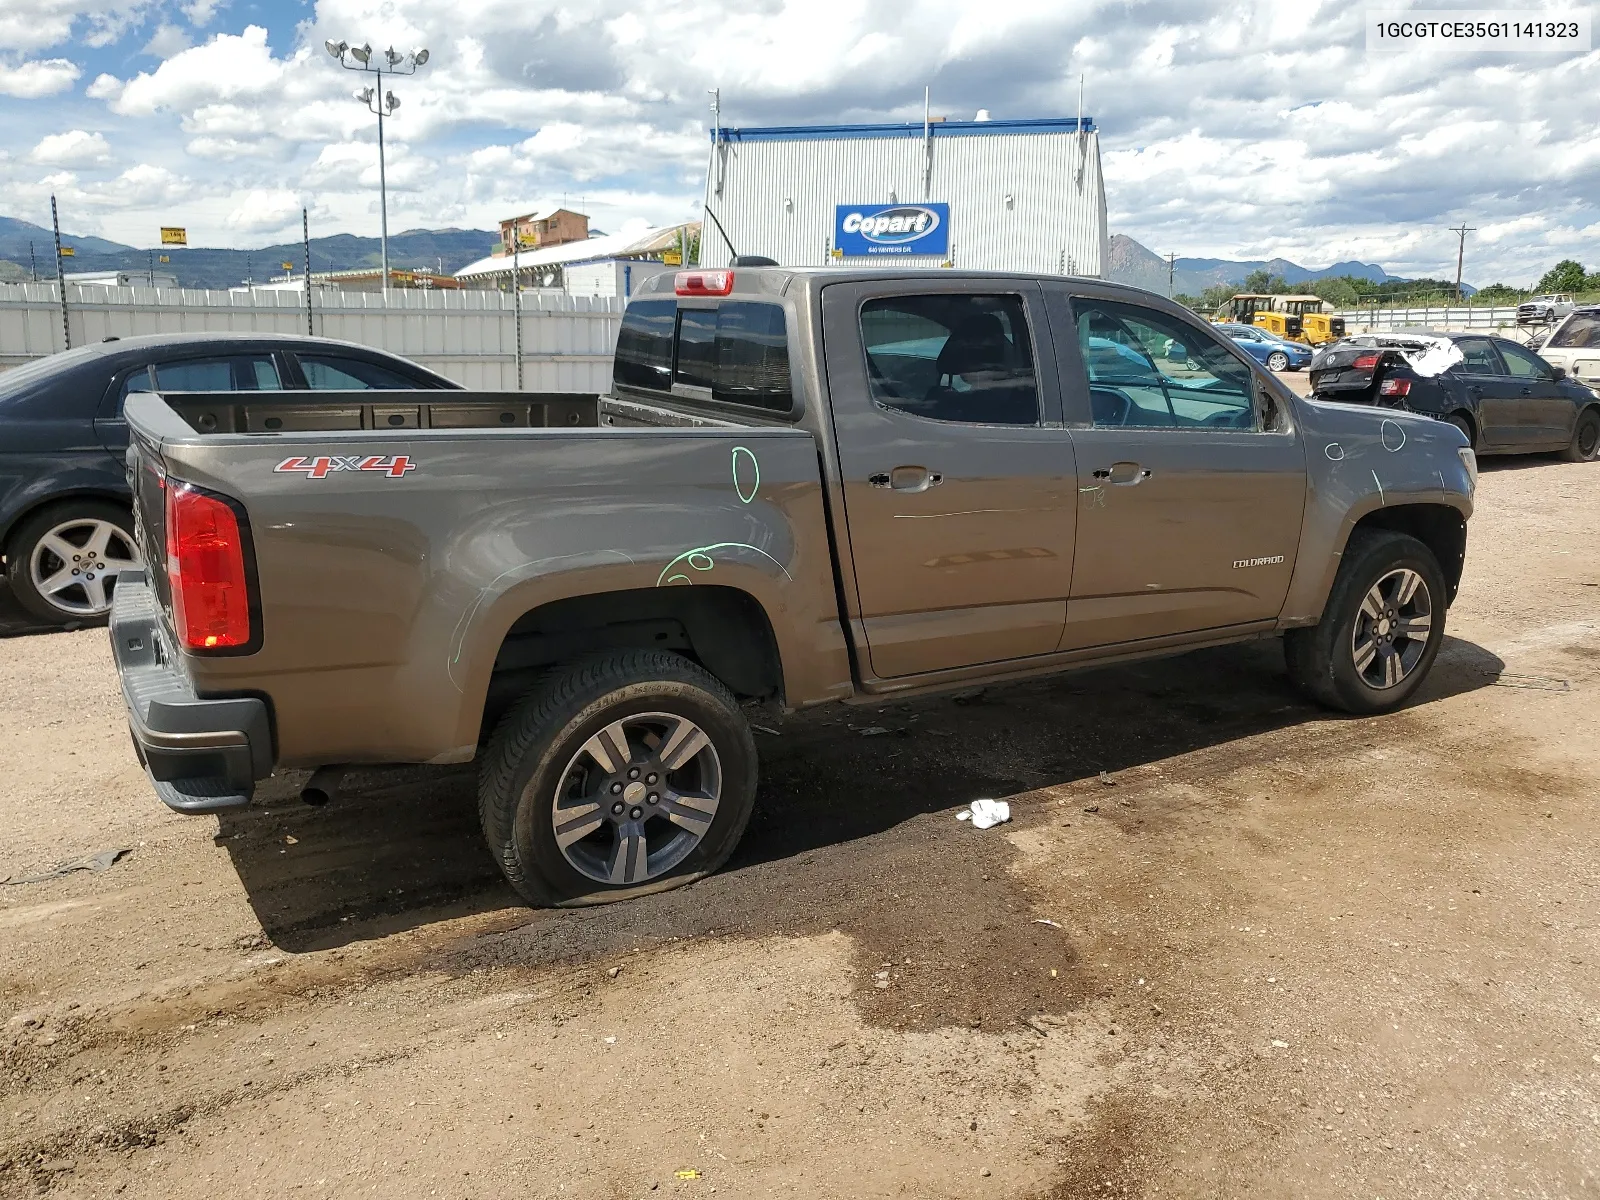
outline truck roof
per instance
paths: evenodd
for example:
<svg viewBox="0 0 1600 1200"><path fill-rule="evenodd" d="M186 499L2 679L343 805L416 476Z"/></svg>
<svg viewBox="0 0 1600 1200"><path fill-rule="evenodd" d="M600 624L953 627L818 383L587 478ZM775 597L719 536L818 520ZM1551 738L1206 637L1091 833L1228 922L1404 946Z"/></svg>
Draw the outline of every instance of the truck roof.
<svg viewBox="0 0 1600 1200"><path fill-rule="evenodd" d="M690 267L678 272L663 272L645 281L635 289L634 295L673 294L675 289L674 275L704 271L732 271L734 276L732 294L764 293L781 295L791 281L799 280L811 285L916 279L968 281L991 286L997 280L1080 283L1127 293L1130 299L1158 299L1170 303L1168 298L1146 289L1094 277L1024 272L985 271L926 267L859 267L853 266L788 266ZM720 297L707 295L710 300Z"/></svg>

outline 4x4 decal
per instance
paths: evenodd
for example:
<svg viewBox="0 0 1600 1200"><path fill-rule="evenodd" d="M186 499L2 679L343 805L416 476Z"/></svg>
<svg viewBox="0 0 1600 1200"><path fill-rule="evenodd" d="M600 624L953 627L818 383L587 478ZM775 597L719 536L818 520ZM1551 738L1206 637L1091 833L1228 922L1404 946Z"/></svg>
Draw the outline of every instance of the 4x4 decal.
<svg viewBox="0 0 1600 1200"><path fill-rule="evenodd" d="M304 473L309 479L321 479L334 472L355 471L378 472L392 478L398 478L415 469L416 465L405 455L321 456L313 457L297 456L286 458L274 467L275 473Z"/></svg>

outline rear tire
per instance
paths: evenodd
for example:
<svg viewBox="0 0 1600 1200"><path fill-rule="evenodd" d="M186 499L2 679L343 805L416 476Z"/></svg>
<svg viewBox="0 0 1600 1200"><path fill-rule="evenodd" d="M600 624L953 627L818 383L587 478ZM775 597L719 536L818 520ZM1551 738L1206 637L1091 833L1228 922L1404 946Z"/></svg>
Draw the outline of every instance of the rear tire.
<svg viewBox="0 0 1600 1200"><path fill-rule="evenodd" d="M630 649L596 655L547 674L500 722L489 742L478 782L480 815L487 844L508 881L530 905L550 907L603 903L671 889L712 873L728 859L750 821L757 781L757 756L752 734L734 695L707 671L678 654Z"/></svg>
<svg viewBox="0 0 1600 1200"><path fill-rule="evenodd" d="M1292 630L1285 636L1285 656L1292 682L1308 697L1329 708L1362 715L1391 711L1407 702L1429 673L1443 640L1447 589L1439 562L1425 544L1408 535L1388 530L1358 530L1352 535L1320 622L1315 627Z"/></svg>
<svg viewBox="0 0 1600 1200"><path fill-rule="evenodd" d="M1469 447L1476 449L1474 429L1469 419L1461 414L1457 413L1447 417L1446 422L1458 428L1467 438Z"/></svg>
<svg viewBox="0 0 1600 1200"><path fill-rule="evenodd" d="M1568 461L1577 462L1595 461L1600 456L1600 409L1588 407L1579 415L1574 431L1572 441L1561 456Z"/></svg>
<svg viewBox="0 0 1600 1200"><path fill-rule="evenodd" d="M95 623L106 620L116 580L122 571L140 565L130 510L109 501L83 496L48 505L18 523L7 543L7 575L18 603L35 618L60 626Z"/></svg>

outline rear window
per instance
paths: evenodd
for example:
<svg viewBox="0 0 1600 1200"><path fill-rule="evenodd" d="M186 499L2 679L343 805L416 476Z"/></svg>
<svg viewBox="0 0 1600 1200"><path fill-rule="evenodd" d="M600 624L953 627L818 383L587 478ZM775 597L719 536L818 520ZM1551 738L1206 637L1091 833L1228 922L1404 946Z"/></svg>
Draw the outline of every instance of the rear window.
<svg viewBox="0 0 1600 1200"><path fill-rule="evenodd" d="M620 327L614 366L615 386L670 393L675 385L720 403L779 413L789 413L794 406L788 354L786 322L781 305L729 299L712 308L678 308L676 300L640 299L629 304Z"/></svg>
<svg viewBox="0 0 1600 1200"><path fill-rule="evenodd" d="M1548 348L1579 349L1600 349L1600 313L1575 313L1556 332L1548 342Z"/></svg>

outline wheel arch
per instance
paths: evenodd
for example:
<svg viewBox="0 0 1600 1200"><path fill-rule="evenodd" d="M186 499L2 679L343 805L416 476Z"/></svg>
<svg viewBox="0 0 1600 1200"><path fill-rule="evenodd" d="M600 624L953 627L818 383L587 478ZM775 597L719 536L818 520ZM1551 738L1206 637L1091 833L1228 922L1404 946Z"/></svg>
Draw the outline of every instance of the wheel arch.
<svg viewBox="0 0 1600 1200"><path fill-rule="evenodd" d="M0 553L6 557L6 571L10 571L11 540L17 528L42 511L59 503L76 499L84 499L107 502L127 510L132 515L131 496L102 486L83 485L70 487L31 499L27 504L0 521Z"/></svg>
<svg viewBox="0 0 1600 1200"><path fill-rule="evenodd" d="M691 587L638 588L570 596L547 601L521 614L510 624L496 649L480 720L480 737L486 735L506 709L548 668L580 656L618 649L661 649L677 651L704 668L741 699L784 699L784 673L780 649L771 617L756 596L738 586L698 585Z"/></svg>
<svg viewBox="0 0 1600 1200"><path fill-rule="evenodd" d="M1447 589L1446 605L1453 604L1463 571L1466 542L1466 520L1459 510L1444 504L1415 503L1377 508L1360 518L1351 529L1345 548L1360 531L1384 529L1408 534L1425 544L1435 556L1445 577Z"/></svg>

